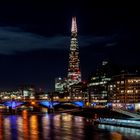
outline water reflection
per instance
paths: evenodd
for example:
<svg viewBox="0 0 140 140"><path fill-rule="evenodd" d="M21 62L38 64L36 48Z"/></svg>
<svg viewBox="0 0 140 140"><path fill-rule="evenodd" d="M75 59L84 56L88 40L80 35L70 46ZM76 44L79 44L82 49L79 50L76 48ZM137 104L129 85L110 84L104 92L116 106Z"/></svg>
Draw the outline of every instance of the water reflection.
<svg viewBox="0 0 140 140"><path fill-rule="evenodd" d="M120 127L105 125L101 125L97 126L93 125L92 121L86 119L82 117L74 116L65 113L53 115L54 114L47 114L43 115L39 114L32 115L34 114L30 114L26 111L23 111L21 115L7 115L0 114L0 140L53 140L84 140L128 140L130 139L135 140L139 140L140 136L140 130L136 129Z"/></svg>
<svg viewBox="0 0 140 140"><path fill-rule="evenodd" d="M3 138L3 119L1 113L0 115L0 140L4 139Z"/></svg>
<svg viewBox="0 0 140 140"><path fill-rule="evenodd" d="M19 121L19 125L23 126L21 128L21 132L23 129L23 137L24 139L28 139L29 133L29 126L28 113L25 109L22 113L22 122L20 123Z"/></svg>
<svg viewBox="0 0 140 140"><path fill-rule="evenodd" d="M3 136L2 137L7 140L10 140L11 138L11 124L10 120L11 122L10 117L6 117L3 121ZM12 116L11 117L12 119Z"/></svg>
<svg viewBox="0 0 140 140"><path fill-rule="evenodd" d="M34 140L38 140L39 138L38 133L39 135L38 127L38 123L37 116L36 115L32 115L30 118L30 138Z"/></svg>

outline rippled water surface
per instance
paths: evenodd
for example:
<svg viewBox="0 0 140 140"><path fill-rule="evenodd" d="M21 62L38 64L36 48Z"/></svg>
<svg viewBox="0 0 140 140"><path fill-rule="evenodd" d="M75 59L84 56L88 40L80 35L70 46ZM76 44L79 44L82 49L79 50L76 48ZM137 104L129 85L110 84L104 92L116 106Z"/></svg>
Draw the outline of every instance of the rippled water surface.
<svg viewBox="0 0 140 140"><path fill-rule="evenodd" d="M137 129L120 127L105 125L99 125L97 126L93 125L91 121L85 118L77 116L73 116L65 113L52 115L50 114L32 114L32 115L25 111L23 111L21 115L6 115L0 114L0 140L140 140L140 129Z"/></svg>

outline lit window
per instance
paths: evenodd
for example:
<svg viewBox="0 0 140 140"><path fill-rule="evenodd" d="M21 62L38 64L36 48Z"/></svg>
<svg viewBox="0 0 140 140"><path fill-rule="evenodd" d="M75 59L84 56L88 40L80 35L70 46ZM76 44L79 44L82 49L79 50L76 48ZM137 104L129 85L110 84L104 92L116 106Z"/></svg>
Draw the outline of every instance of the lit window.
<svg viewBox="0 0 140 140"><path fill-rule="evenodd" d="M112 85L110 85L110 88L114 86Z"/></svg>
<svg viewBox="0 0 140 140"><path fill-rule="evenodd" d="M128 83L133 83L135 81L132 79L130 80L129 78Z"/></svg>
<svg viewBox="0 0 140 140"><path fill-rule="evenodd" d="M134 91L137 93L138 93L138 90Z"/></svg>
<svg viewBox="0 0 140 140"><path fill-rule="evenodd" d="M132 93L134 91L132 90L127 90L127 93Z"/></svg>

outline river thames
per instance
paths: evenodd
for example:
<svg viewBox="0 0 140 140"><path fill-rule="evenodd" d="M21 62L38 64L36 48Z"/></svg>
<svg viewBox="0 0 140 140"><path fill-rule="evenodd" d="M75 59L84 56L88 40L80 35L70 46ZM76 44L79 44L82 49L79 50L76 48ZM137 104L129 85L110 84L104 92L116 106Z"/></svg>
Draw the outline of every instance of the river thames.
<svg viewBox="0 0 140 140"><path fill-rule="evenodd" d="M113 126L109 125L94 125L90 119L87 119L83 117L78 116L74 116L66 113L56 114L30 114L26 111L24 111L19 115L6 115L0 114L0 140L139 140L140 138L140 129L129 128Z"/></svg>

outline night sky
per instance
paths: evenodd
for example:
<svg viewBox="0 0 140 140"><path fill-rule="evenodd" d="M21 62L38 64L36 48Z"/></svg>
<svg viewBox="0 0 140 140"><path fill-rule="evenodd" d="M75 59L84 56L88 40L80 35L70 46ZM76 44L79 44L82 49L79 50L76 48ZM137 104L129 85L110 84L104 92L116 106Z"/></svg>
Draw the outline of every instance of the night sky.
<svg viewBox="0 0 140 140"><path fill-rule="evenodd" d="M140 55L139 46L140 48L139 37L140 26L139 17L139 7L137 7L131 3L124 3L126 4L118 3L98 3L86 1L74 2L73 0L64 2L59 1L59 3L55 1L50 2L44 1L32 1L28 2L24 1L16 2L10 2L0 3L0 91L10 89L14 89L19 87L19 85L28 84L32 84L45 90L49 91L54 89L54 79L59 76L63 77L67 77L68 59L69 55L71 20L72 16L77 16L78 32L78 40L80 56L80 64L83 80L87 79L90 73L92 73L103 60L111 61L111 62L123 65L140 65Z"/></svg>

